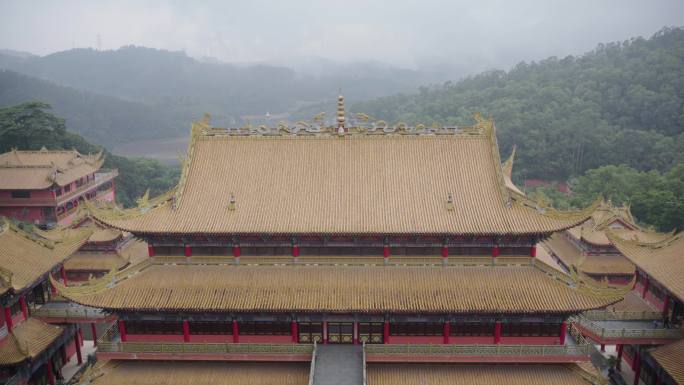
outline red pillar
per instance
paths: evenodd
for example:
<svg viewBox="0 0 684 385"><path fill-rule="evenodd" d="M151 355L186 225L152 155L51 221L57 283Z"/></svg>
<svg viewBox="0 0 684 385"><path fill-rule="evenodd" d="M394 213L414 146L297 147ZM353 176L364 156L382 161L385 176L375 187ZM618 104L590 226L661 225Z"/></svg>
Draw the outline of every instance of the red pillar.
<svg viewBox="0 0 684 385"><path fill-rule="evenodd" d="M182 324L183 334L183 339L185 343L190 342L190 338L189 321L187 320L183 320Z"/></svg>
<svg viewBox="0 0 684 385"><path fill-rule="evenodd" d="M600 350L601 352L605 352L605 344L601 344L600 346Z"/></svg>
<svg viewBox="0 0 684 385"><path fill-rule="evenodd" d="M60 348L60 353L62 362L65 364L68 362L67 354L66 349L66 344Z"/></svg>
<svg viewBox="0 0 684 385"><path fill-rule="evenodd" d="M494 342L495 344L499 344L501 339L501 323L500 321L496 321L495 323L494 334Z"/></svg>
<svg viewBox="0 0 684 385"><path fill-rule="evenodd" d="M299 246L295 244L295 245L292 246L292 256L296 258L297 257L299 257L300 253Z"/></svg>
<svg viewBox="0 0 684 385"><path fill-rule="evenodd" d="M536 258L537 252L537 247L536 245L532 245L530 249L530 257L532 258Z"/></svg>
<svg viewBox="0 0 684 385"><path fill-rule="evenodd" d="M65 269L63 264L60 268L60 272L63 283L66 286L68 283L66 274Z"/></svg>
<svg viewBox="0 0 684 385"><path fill-rule="evenodd" d="M118 322L118 326L121 342L126 342L127 340L126 329L124 320L119 320Z"/></svg>
<svg viewBox="0 0 684 385"><path fill-rule="evenodd" d="M449 255L449 251L448 246L444 245L441 250L441 254L442 258L446 261L447 260Z"/></svg>
<svg viewBox="0 0 684 385"><path fill-rule="evenodd" d="M49 284L50 288L51 297L54 298L57 294L57 290L55 286L54 286L51 281Z"/></svg>
<svg viewBox="0 0 684 385"><path fill-rule="evenodd" d="M632 289L633 290L635 289L637 284L639 280L640 275L638 270L636 270L635 273L634 283Z"/></svg>
<svg viewBox="0 0 684 385"><path fill-rule="evenodd" d="M48 383L50 385L56 385L55 379L53 371L53 366L52 359L48 357L47 363L46 372Z"/></svg>
<svg viewBox="0 0 684 385"><path fill-rule="evenodd" d="M81 346L84 346L84 341L82 329L79 324L77 331L78 330L79 341L80 341Z"/></svg>
<svg viewBox="0 0 684 385"><path fill-rule="evenodd" d="M565 344L567 328L567 324L564 320L561 324L560 328L559 339L559 343L560 345L564 345Z"/></svg>
<svg viewBox="0 0 684 385"><path fill-rule="evenodd" d="M12 333L13 329L13 322L12 318L11 309L8 305L7 307L4 307L4 313L6 325L7 325L7 329L8 333Z"/></svg>
<svg viewBox="0 0 684 385"><path fill-rule="evenodd" d="M648 291L649 285L649 281L648 277L644 277L644 279L642 291L642 298L645 298Z"/></svg>
<svg viewBox="0 0 684 385"><path fill-rule="evenodd" d="M239 245L235 244L234 244L232 248L232 251L236 264L239 264L239 259L241 255L241 249Z"/></svg>
<svg viewBox="0 0 684 385"><path fill-rule="evenodd" d="M635 350L635 359L634 376L634 380L633 384L635 385L639 385L640 378L641 364L641 360L639 355L638 348L636 352Z"/></svg>
<svg viewBox="0 0 684 385"><path fill-rule="evenodd" d="M235 343L239 343L239 328L237 319L232 321L232 326L233 342Z"/></svg>
<svg viewBox="0 0 684 385"><path fill-rule="evenodd" d="M621 370L621 366L623 350L623 346L622 344L618 344L616 347L617 353L616 365L616 369L619 371Z"/></svg>
<svg viewBox="0 0 684 385"><path fill-rule="evenodd" d="M390 325L389 321L385 321L384 323L383 334L383 343L385 344L389 344L390 342Z"/></svg>
<svg viewBox="0 0 684 385"><path fill-rule="evenodd" d="M192 255L192 247L189 245L185 245L184 249L184 253L185 257L191 257Z"/></svg>
<svg viewBox="0 0 684 385"><path fill-rule="evenodd" d="M353 344L358 345L359 343L359 325L357 321L354 321L353 326Z"/></svg>
<svg viewBox="0 0 684 385"><path fill-rule="evenodd" d="M76 350L77 360L77 364L80 365L83 363L81 351L81 345L79 339L79 334L77 331L74 336L74 343Z"/></svg>
<svg viewBox="0 0 684 385"><path fill-rule="evenodd" d="M156 255L154 246L150 244L148 244L148 257L154 257Z"/></svg>
<svg viewBox="0 0 684 385"><path fill-rule="evenodd" d="M492 249L492 256L493 258L497 258L499 255L499 249L498 245L494 245Z"/></svg>
<svg viewBox="0 0 684 385"><path fill-rule="evenodd" d="M292 320L291 323L291 330L292 342L295 343L299 343L298 326L298 324L296 320Z"/></svg>
<svg viewBox="0 0 684 385"><path fill-rule="evenodd" d="M97 345L97 332L96 325L95 323L91 323L91 332L93 340L93 346L96 347Z"/></svg>
<svg viewBox="0 0 684 385"><path fill-rule="evenodd" d="M443 343L445 344L449 344L450 342L450 334L451 326L449 321L445 321L443 327Z"/></svg>
<svg viewBox="0 0 684 385"><path fill-rule="evenodd" d="M20 305L24 320L27 320L28 318L28 312L26 300L24 295L19 298Z"/></svg>
<svg viewBox="0 0 684 385"><path fill-rule="evenodd" d="M390 249L389 245L385 244L383 247L383 253L384 263L388 265L390 253Z"/></svg>
<svg viewBox="0 0 684 385"><path fill-rule="evenodd" d="M323 340L323 344L327 344L328 342L328 323L329 322L325 321L323 323L323 337L322 335Z"/></svg>

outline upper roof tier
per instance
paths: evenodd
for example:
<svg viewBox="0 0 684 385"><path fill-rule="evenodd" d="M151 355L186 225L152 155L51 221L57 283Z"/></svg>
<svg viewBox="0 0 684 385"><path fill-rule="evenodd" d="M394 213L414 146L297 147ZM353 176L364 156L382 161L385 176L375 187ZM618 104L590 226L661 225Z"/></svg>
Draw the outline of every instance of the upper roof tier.
<svg viewBox="0 0 684 385"><path fill-rule="evenodd" d="M684 233L681 233L666 240L654 243L646 243L629 240L625 240L611 233L607 234L619 251L635 264L639 269L647 274L663 286L680 300L684 300L684 257Z"/></svg>
<svg viewBox="0 0 684 385"><path fill-rule="evenodd" d="M94 217L110 226L135 233L200 233L223 234L250 233L294 233L479 234L544 234L574 226L588 219L591 209L567 214L540 208L523 196L510 193L501 166L493 121L478 117L476 125L462 128L390 127L383 125L347 127L297 127L222 129L211 128L207 119L193 124L188 154L178 187L156 200L141 199L138 209L128 210L93 208Z"/></svg>
<svg viewBox="0 0 684 385"><path fill-rule="evenodd" d="M83 155L75 150L48 150L44 148L38 151L19 151L15 149L9 152L0 155L0 190L37 190L49 188L54 184L64 186L80 178L93 173L100 169L104 161L102 153L91 155Z"/></svg>

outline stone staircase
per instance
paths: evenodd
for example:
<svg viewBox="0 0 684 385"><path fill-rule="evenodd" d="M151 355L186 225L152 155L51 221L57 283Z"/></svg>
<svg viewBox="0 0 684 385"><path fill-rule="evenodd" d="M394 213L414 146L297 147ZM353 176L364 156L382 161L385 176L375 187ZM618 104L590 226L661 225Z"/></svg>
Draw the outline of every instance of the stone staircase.
<svg viewBox="0 0 684 385"><path fill-rule="evenodd" d="M329 344L329 345L317 345L317 355L313 379L313 385L362 385L363 379L363 366L362 345L339 345Z"/></svg>

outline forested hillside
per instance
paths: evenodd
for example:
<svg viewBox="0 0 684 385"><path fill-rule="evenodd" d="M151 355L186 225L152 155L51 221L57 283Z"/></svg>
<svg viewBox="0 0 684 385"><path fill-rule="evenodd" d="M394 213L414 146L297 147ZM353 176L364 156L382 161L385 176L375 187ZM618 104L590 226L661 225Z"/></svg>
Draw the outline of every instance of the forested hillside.
<svg viewBox="0 0 684 385"><path fill-rule="evenodd" d="M519 64L510 71L490 71L457 82L422 88L418 94L393 96L355 105L353 109L387 121L463 124L470 124L472 113L479 111L496 119L499 139L504 157L515 143L519 149L513 177L518 181L529 178L564 180L604 165L623 164L640 171L655 170L666 171L684 159L684 29L662 29L650 39L638 38L623 42L601 45L591 52L579 57L551 58L538 62Z"/></svg>
<svg viewBox="0 0 684 385"><path fill-rule="evenodd" d="M79 135L67 130L64 119L60 118L49 112L50 106L40 102L30 102L10 107L0 108L0 154L15 148L22 150L37 150L43 147L50 149L75 149L84 154L100 152L104 150L106 158L103 168L119 170L120 176L116 179L117 191L117 200L126 206L135 205L135 200L144 194L145 190L149 188L153 196L161 193L167 190L175 184L179 174L179 169L164 165L155 160L140 158L126 158L109 153L101 147L91 144Z"/></svg>

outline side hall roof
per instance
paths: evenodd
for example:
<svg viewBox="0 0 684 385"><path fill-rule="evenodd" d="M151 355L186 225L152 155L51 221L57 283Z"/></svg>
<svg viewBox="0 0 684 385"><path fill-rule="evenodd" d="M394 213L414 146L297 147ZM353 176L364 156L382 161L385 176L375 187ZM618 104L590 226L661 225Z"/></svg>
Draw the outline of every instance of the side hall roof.
<svg viewBox="0 0 684 385"><path fill-rule="evenodd" d="M312 234L344 233L349 234L546 234L578 225L588 218L594 207L574 212L559 212L549 208L541 208L520 194L514 194L507 188L496 141L494 122L477 116L477 124L469 127L429 129L398 126L393 128L347 127L344 132L314 131L297 131L293 128L281 127L268 133L260 133L262 129L219 129L211 127L207 120L193 124L187 158L177 187L156 199L141 199L138 208L127 210L90 206L96 219L113 227L138 234L243 234L247 233Z"/></svg>
<svg viewBox="0 0 684 385"><path fill-rule="evenodd" d="M35 318L30 318L15 327L9 335L0 341L0 366L16 364L35 357L51 345L50 344L62 334L63 330L61 327L47 324Z"/></svg>
<svg viewBox="0 0 684 385"><path fill-rule="evenodd" d="M659 347L649 353L656 361L668 374L678 384L684 384L684 340L680 340L680 341Z"/></svg>
<svg viewBox="0 0 684 385"><path fill-rule="evenodd" d="M47 232L31 232L20 229L8 219L0 217L0 295L10 291L18 292L31 285L42 276L49 272L75 252L85 243L92 232L90 229L64 229Z"/></svg>
<svg viewBox="0 0 684 385"><path fill-rule="evenodd" d="M14 150L0 155L0 190L39 190L48 188L55 184L59 186L63 186L99 170L104 162L104 158L101 153L93 155L83 155L75 150L48 150L44 149L37 151L24 151Z"/></svg>
<svg viewBox="0 0 684 385"><path fill-rule="evenodd" d="M640 269L654 279L680 300L684 300L684 233L680 233L664 241L653 243L647 243L625 240L609 233L608 235L610 239L620 252L624 255Z"/></svg>
<svg viewBox="0 0 684 385"><path fill-rule="evenodd" d="M605 307L620 300L621 296L613 292L597 294L588 290L572 288L563 278L534 265L486 266L343 266L297 265L282 266L218 264L171 264L155 263L156 256L141 264L81 287L66 287L53 280L63 296L83 305L113 310L159 311L263 312L404 313L481 313L485 314L522 313L572 313Z"/></svg>

